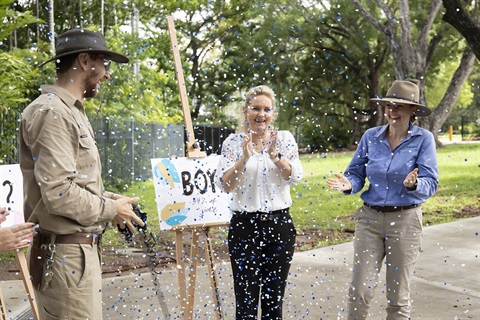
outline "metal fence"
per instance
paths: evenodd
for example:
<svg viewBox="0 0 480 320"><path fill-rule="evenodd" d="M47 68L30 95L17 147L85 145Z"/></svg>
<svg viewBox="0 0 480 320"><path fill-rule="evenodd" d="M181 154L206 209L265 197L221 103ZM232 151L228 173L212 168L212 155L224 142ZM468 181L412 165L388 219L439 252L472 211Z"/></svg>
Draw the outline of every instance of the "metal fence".
<svg viewBox="0 0 480 320"><path fill-rule="evenodd" d="M115 184L126 182L147 180L152 177L151 159L158 158L167 158L172 156L185 157L185 127L181 125L164 125L157 123L144 123L105 118L90 120L95 133L95 137L102 161L102 173L104 181ZM223 140L234 130L209 126L194 126L195 137L207 155L220 152Z"/></svg>
<svg viewBox="0 0 480 320"><path fill-rule="evenodd" d="M184 155L184 127L179 125L165 125L154 123L140 123L132 121L125 121L116 119L103 118L90 120L95 133L95 138L102 162L102 174L104 181L115 184L122 182L140 181L151 177L151 170L150 159Z"/></svg>
<svg viewBox="0 0 480 320"><path fill-rule="evenodd" d="M207 126L203 126L194 126L194 134L197 141L199 142L201 149L205 151L208 155L213 153L216 154L220 154L223 141L228 137L228 135L236 131L231 129L226 128Z"/></svg>
<svg viewBox="0 0 480 320"><path fill-rule="evenodd" d="M20 124L20 114L7 114L0 111L0 165L9 164L13 164L18 163L18 128Z"/></svg>
<svg viewBox="0 0 480 320"><path fill-rule="evenodd" d="M174 156L185 157L186 134L184 125L165 125L158 123L144 123L103 117L105 118L91 119L91 124L94 132L102 163L102 177L106 182L117 185L121 183L129 183L135 181L142 181L151 178L151 159L160 158L168 158ZM222 143L227 136L235 130L209 126L194 126L195 137L201 148L208 155L212 153L220 153ZM3 158L4 163L18 163L18 136L14 134L10 136L2 135L2 143L17 147L5 154L13 154L12 158ZM2 119L0 126L1 133L9 123L16 125L20 125L18 117L9 119Z"/></svg>
<svg viewBox="0 0 480 320"><path fill-rule="evenodd" d="M462 116L461 119L460 132L462 140L462 141L473 140L479 140L480 138L480 118L478 118L474 116Z"/></svg>

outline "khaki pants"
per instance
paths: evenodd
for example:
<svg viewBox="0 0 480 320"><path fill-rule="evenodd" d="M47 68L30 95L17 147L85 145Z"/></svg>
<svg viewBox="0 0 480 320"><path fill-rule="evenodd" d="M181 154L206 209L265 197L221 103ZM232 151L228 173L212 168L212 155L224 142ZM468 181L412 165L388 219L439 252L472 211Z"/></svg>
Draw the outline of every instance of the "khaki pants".
<svg viewBox="0 0 480 320"><path fill-rule="evenodd" d="M422 238L422 212L420 207L401 211L383 213L363 206L356 213L356 223L354 245L354 256L352 281L349 292L348 313L348 319L367 319L370 303L374 295L374 291L378 283L379 273L382 266L382 262L385 257L386 273L387 320L410 319L410 282L413 274L416 261L421 248Z"/></svg>
<svg viewBox="0 0 480 320"><path fill-rule="evenodd" d="M53 278L48 286L45 290L36 292L41 320L45 320L70 319L75 320L79 319L102 320L102 291L100 251L98 245L84 244L56 244L56 252L54 257L53 272ZM46 279L42 279L42 287L45 280Z"/></svg>

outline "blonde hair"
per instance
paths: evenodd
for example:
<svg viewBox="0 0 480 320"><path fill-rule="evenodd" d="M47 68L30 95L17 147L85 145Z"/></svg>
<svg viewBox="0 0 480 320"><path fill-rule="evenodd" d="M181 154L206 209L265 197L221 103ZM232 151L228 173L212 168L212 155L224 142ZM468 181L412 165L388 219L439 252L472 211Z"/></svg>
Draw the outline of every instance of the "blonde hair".
<svg viewBox="0 0 480 320"><path fill-rule="evenodd" d="M244 107L248 107L252 100L256 97L260 95L264 95L270 98L272 101L274 109L275 109L275 94L271 88L265 85L262 85L254 87L247 92Z"/></svg>

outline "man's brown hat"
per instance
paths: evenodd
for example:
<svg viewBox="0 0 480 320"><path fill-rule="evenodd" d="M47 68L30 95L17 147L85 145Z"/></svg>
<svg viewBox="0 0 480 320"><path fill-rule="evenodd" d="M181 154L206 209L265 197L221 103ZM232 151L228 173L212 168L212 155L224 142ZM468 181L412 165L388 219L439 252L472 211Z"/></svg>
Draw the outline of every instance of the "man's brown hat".
<svg viewBox="0 0 480 320"><path fill-rule="evenodd" d="M84 53L100 54L106 56L110 60L121 63L128 63L129 59L125 56L121 54L108 50L104 36L101 33L83 29L73 29L63 33L58 36L56 47L56 56L39 65L40 67L49 62L68 55Z"/></svg>
<svg viewBox="0 0 480 320"><path fill-rule="evenodd" d="M412 105L416 107L415 116L427 116L431 114L431 110L424 105L419 103L419 88L417 84L411 81L407 80L395 80L391 87L389 88L385 97L381 98L371 98L370 101L372 102L376 102L384 106L388 103L397 104L407 104Z"/></svg>

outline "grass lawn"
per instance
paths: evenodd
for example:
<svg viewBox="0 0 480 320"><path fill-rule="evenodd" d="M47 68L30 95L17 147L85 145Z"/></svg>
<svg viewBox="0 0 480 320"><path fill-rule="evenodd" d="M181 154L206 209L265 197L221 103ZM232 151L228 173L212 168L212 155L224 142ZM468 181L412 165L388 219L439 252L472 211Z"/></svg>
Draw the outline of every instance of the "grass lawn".
<svg viewBox="0 0 480 320"><path fill-rule="evenodd" d="M346 196L341 192L330 190L325 181L336 172L343 172L352 158L353 152L334 152L330 153L308 154L300 156L304 167L304 178L299 184L291 189L292 197L294 201L291 210L297 229L297 250L306 250L351 240L354 225L353 214L362 204L359 194ZM480 215L480 143L470 144L451 144L437 150L437 155L440 174L438 191L423 205L424 225L437 224ZM130 196L139 196L144 211L148 213L148 223L153 232L158 234L158 250L175 256L174 233L169 231L159 232L157 207L155 201L155 194L152 179L130 186L124 194ZM123 236L111 227L105 234L103 240L103 251L113 256L120 255L122 250L127 247ZM218 254L225 251L226 237L226 228L213 228L210 233L214 247L222 247L214 251ZM13 259L13 254L9 253L0 254L0 262L5 258ZM142 246L141 240L135 246Z"/></svg>
<svg viewBox="0 0 480 320"><path fill-rule="evenodd" d="M309 154L300 156L304 167L304 177L301 183L291 189L292 196L294 200L291 210L299 235L304 235L309 247L315 247L348 241L354 228L353 214L362 204L359 194L346 196L341 192L330 190L325 181L336 172L343 172L352 158L353 152L337 152L333 153ZM424 219L424 225L443 223L480 214L480 143L470 144L451 144L437 150L440 175L438 192L423 205ZM139 196L149 215L149 222L153 230L158 230L158 217L152 181L145 181L129 188L125 194L131 196ZM225 230L218 230L220 234L225 234ZM165 233L162 237L171 238ZM224 235L218 237L224 240Z"/></svg>
<svg viewBox="0 0 480 320"><path fill-rule="evenodd" d="M333 152L327 153L300 155L304 168L304 179L296 186L291 188L291 193L294 200L291 211L297 230L297 250L300 251L350 241L352 237L354 228L353 214L362 204L359 194L346 196L341 192L330 190L325 181L336 172L343 172L353 156L353 152ZM440 174L438 191L423 206L423 225L437 224L480 215L480 143L450 144L436 151ZM129 196L139 196L144 211L148 213L148 223L152 231L158 235L156 250L175 257L175 234L170 231L160 231L153 181L148 180L131 186L122 194ZM124 249L128 247L122 235L114 228L110 228L104 235L103 240L104 261L111 260L109 264L121 264L121 258L130 261L130 266L138 261L126 254ZM212 228L210 235L215 255L226 257L226 242L227 228ZM13 252L0 254L0 264L5 261L13 261ZM143 247L139 236L135 245L135 249ZM184 241L188 244L190 235L187 231L184 235Z"/></svg>
<svg viewBox="0 0 480 320"><path fill-rule="evenodd" d="M342 231L349 231L354 229L353 213L363 204L359 194L346 196L341 192L330 190L325 181L336 172L343 172L352 158L353 152L336 153L309 155L301 156L305 171L303 183L295 187L292 191L295 201L292 207L298 229L306 233L316 230L330 236L327 240L331 244L344 241L349 238L347 233L342 235ZM436 151L440 174L438 191L423 205L424 225L436 224L455 220L465 216L480 215L480 144L450 144ZM320 241L322 245L326 244L324 239Z"/></svg>

